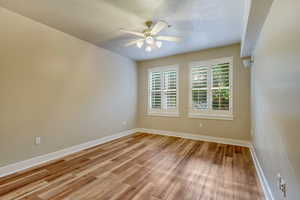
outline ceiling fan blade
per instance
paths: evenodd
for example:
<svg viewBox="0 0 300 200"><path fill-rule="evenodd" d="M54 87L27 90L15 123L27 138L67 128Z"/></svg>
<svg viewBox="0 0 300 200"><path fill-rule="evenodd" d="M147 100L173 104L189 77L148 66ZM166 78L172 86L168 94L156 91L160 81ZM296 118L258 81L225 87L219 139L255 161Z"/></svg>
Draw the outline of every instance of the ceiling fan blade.
<svg viewBox="0 0 300 200"><path fill-rule="evenodd" d="M134 45L138 42L145 40L143 39L136 39L138 40L134 40L129 42L124 45L127 47L133 45Z"/></svg>
<svg viewBox="0 0 300 200"><path fill-rule="evenodd" d="M175 42L179 42L181 39L182 38L171 36L157 36L156 39L159 40L168 41Z"/></svg>
<svg viewBox="0 0 300 200"><path fill-rule="evenodd" d="M144 34L139 32L133 31L122 29L120 29L120 31L126 33L138 36L143 37L145 37Z"/></svg>
<svg viewBox="0 0 300 200"><path fill-rule="evenodd" d="M151 34L154 35L158 34L161 30L168 26L168 24L166 22L162 21L158 21L153 27L151 31Z"/></svg>

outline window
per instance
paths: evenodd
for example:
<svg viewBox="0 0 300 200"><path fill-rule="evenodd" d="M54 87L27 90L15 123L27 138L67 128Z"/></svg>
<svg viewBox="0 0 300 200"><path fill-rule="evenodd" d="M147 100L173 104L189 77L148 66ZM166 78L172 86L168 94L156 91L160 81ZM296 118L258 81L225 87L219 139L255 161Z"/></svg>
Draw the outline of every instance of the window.
<svg viewBox="0 0 300 200"><path fill-rule="evenodd" d="M149 76L148 74L149 79L148 83L149 87L149 97L148 114L152 115L165 116L178 116L178 78L178 66L168 66L166 67L160 67L149 69Z"/></svg>
<svg viewBox="0 0 300 200"><path fill-rule="evenodd" d="M232 101L232 58L224 58L215 60L200 62L195 62L190 64L190 96L189 117L220 119L233 120Z"/></svg>

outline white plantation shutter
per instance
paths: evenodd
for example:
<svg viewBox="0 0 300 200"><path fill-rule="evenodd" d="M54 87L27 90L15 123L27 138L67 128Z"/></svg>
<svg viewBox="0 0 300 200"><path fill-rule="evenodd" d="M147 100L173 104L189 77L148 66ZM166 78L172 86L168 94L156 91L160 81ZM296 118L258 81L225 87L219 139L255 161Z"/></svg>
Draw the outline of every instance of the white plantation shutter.
<svg viewBox="0 0 300 200"><path fill-rule="evenodd" d="M171 70L173 71L168 71L164 72L164 76L163 74L164 80L164 85L165 105L167 109L172 108L176 108L177 104L177 74L176 70Z"/></svg>
<svg viewBox="0 0 300 200"><path fill-rule="evenodd" d="M228 111L230 106L229 104L230 92L230 64L228 63L223 63L221 64L217 64L213 66L212 67L212 109L215 110L224 110Z"/></svg>
<svg viewBox="0 0 300 200"><path fill-rule="evenodd" d="M151 107L154 109L161 109L162 103L162 89L161 85L162 81L161 80L161 73L159 72L152 72L151 75L150 87L151 89Z"/></svg>
<svg viewBox="0 0 300 200"><path fill-rule="evenodd" d="M192 70L192 105L193 109L206 110L208 109L208 67L204 66L200 66L202 67L193 67Z"/></svg>
<svg viewBox="0 0 300 200"><path fill-rule="evenodd" d="M149 70L149 108L148 112L151 114L161 115L159 114L168 115L178 114L178 93L177 89L178 81L177 77L178 73L178 68L175 66L171 66L167 67L163 67L153 68Z"/></svg>
<svg viewBox="0 0 300 200"><path fill-rule="evenodd" d="M190 106L189 115L192 117L217 118L226 119L232 119L232 65L232 58L224 58L215 60L195 63L190 63Z"/></svg>

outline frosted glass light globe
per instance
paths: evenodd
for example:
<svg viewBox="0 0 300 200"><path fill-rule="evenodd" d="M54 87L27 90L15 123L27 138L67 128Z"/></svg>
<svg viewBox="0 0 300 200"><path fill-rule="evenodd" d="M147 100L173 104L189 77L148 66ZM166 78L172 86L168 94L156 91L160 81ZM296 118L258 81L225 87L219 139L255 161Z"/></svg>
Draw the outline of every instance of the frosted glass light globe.
<svg viewBox="0 0 300 200"><path fill-rule="evenodd" d="M142 41L138 41L136 44L138 48L141 48L143 46L144 42Z"/></svg>
<svg viewBox="0 0 300 200"><path fill-rule="evenodd" d="M153 49L149 46L148 45L145 49L146 52L151 52L152 50Z"/></svg>
<svg viewBox="0 0 300 200"><path fill-rule="evenodd" d="M162 42L160 41L156 41L156 46L159 48L161 48L162 44Z"/></svg>

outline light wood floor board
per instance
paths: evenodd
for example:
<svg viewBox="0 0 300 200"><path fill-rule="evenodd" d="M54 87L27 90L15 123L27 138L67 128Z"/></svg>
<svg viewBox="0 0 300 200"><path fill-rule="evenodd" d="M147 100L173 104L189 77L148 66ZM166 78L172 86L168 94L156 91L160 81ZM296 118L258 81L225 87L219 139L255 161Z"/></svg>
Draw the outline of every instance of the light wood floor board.
<svg viewBox="0 0 300 200"><path fill-rule="evenodd" d="M245 147L190 140L186 139L141 133L133 134L65 157L24 171L0 178L0 200L7 200L76 200L209 200L257 200L264 199L251 157L249 149Z"/></svg>

